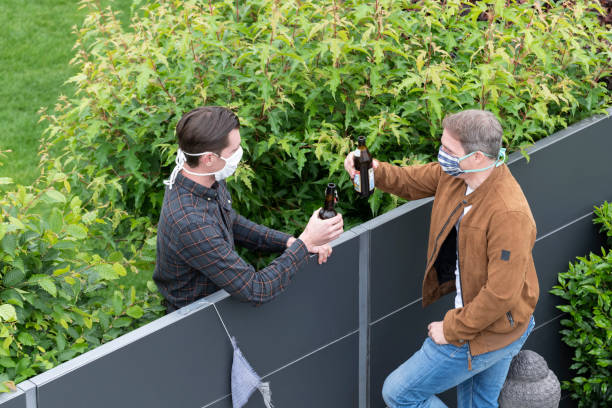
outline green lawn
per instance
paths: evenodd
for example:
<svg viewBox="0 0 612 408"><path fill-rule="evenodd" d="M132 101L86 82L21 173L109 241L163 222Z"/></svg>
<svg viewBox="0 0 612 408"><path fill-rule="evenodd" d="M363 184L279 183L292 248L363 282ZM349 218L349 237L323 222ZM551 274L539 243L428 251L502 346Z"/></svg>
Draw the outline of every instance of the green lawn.
<svg viewBox="0 0 612 408"><path fill-rule="evenodd" d="M45 123L38 123L38 110L42 107L53 108L58 97L62 94L70 96L74 90L70 85L63 85L66 80L75 74L75 67L68 65L73 56L72 48L75 42L75 37L72 33L73 26L81 24L86 13L85 9L79 10L78 0L0 0L0 150L11 150L7 157L0 160L4 164L0 169L0 177L12 177L17 183L31 184L39 174L37 153L40 138L45 127ZM122 21L128 26L131 0L102 0L100 3L122 11Z"/></svg>

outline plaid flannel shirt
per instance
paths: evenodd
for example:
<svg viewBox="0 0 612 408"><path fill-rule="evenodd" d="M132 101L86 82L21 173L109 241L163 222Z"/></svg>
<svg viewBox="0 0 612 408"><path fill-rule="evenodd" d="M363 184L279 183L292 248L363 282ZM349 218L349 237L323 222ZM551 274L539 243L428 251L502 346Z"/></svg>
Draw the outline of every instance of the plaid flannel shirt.
<svg viewBox="0 0 612 408"><path fill-rule="evenodd" d="M308 252L304 243L298 238L288 249L286 245L290 235L257 224L236 213L231 206L231 198L225 182L216 183L209 189L179 174L171 190L166 189L158 227L156 263L153 279L166 300L168 311L172 311L215 292L221 288L240 300L260 304L269 301L285 289L301 264L307 260ZM252 250L283 253L264 269L257 271L235 252L234 242Z"/></svg>

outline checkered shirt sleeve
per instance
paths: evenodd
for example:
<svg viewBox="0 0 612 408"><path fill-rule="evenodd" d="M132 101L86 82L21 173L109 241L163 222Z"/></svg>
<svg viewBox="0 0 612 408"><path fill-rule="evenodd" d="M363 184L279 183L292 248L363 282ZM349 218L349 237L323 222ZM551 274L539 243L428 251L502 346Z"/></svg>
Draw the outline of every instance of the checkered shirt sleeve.
<svg viewBox="0 0 612 408"><path fill-rule="evenodd" d="M240 257L229 242L224 237L220 229L211 224L203 225L196 222L190 222L181 232L179 236L178 254L187 265L204 273L215 285L225 290L233 296L241 300L259 304L267 302L274 298L277 294L285 290L299 266L307 260L308 252L304 243L298 239L268 266L258 271Z"/></svg>
<svg viewBox="0 0 612 408"><path fill-rule="evenodd" d="M238 214L232 209L234 213L233 231L235 243L251 250L270 252L280 252L285 250L287 242L291 235L257 224Z"/></svg>

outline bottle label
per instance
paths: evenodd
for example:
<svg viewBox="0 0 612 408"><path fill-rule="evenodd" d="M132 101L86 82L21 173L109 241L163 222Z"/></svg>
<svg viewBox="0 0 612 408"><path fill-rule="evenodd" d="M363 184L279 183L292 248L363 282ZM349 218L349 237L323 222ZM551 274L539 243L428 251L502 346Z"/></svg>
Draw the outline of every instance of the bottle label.
<svg viewBox="0 0 612 408"><path fill-rule="evenodd" d="M359 193L361 193L361 179L360 172L356 172L354 178L353 177L353 182L355 190Z"/></svg>
<svg viewBox="0 0 612 408"><path fill-rule="evenodd" d="M374 175L374 170L375 169L371 168L368 170L369 180L369 189L370 191L374 190L375 186Z"/></svg>

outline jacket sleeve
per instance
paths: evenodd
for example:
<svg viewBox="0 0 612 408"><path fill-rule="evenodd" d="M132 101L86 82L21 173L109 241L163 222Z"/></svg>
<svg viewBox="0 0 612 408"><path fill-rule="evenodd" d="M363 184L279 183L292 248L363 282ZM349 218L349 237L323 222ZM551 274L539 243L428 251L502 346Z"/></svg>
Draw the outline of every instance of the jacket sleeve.
<svg viewBox="0 0 612 408"><path fill-rule="evenodd" d="M414 200L433 196L435 195L442 170L437 162L434 162L423 165L416 165L403 167L397 166L384 162L380 162L378 167L375 171L375 181L376 187L385 192L390 193L408 200Z"/></svg>
<svg viewBox="0 0 612 408"><path fill-rule="evenodd" d="M451 309L446 313L443 324L444 336L447 341L465 341L473 339L475 336L511 310L519 299L524 285L529 264L532 262L532 251L535 240L536 230L531 218L519 211L508 211L493 215L487 233L487 281L473 300L461 308Z"/></svg>

